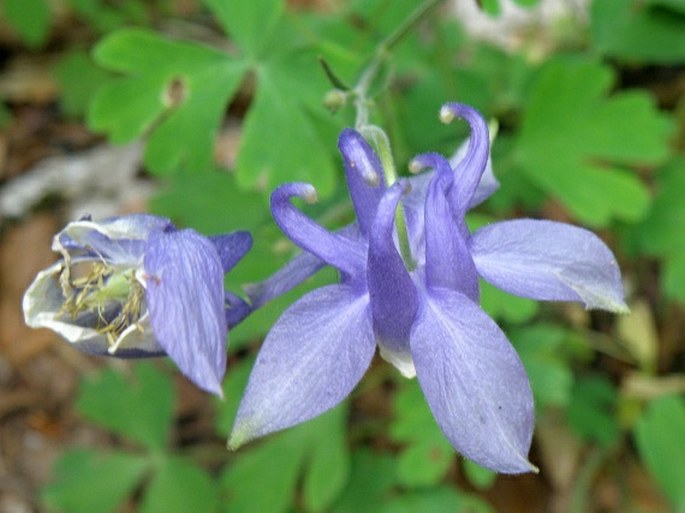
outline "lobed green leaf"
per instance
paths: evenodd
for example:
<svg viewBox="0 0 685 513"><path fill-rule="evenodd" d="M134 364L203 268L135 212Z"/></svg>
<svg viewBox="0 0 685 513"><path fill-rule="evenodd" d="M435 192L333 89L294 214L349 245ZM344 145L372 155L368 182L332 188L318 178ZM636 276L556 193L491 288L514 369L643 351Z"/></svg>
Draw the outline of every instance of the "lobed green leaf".
<svg viewBox="0 0 685 513"><path fill-rule="evenodd" d="M133 375L128 377L108 367L97 375L83 381L76 404L83 416L118 435L124 438L138 443L151 450L161 450L167 445L174 404L174 393L168 376L155 368L152 363L138 363L132 367Z"/></svg>
<svg viewBox="0 0 685 513"><path fill-rule="evenodd" d="M640 63L680 64L685 58L685 3L680 0L649 0L645 1L625 0L603 0L590 4L590 31L593 41L593 45L602 55Z"/></svg>
<svg viewBox="0 0 685 513"><path fill-rule="evenodd" d="M224 29L236 42L246 54L256 59L268 44L270 35L283 13L284 0L261 0L239 1L213 0L204 0Z"/></svg>
<svg viewBox="0 0 685 513"><path fill-rule="evenodd" d="M168 173L180 168L205 170L214 168L214 139L224 114L224 109L238 87L245 71L244 64L223 52L191 42L172 41L144 29L123 29L108 36L94 50L94 59L105 68L126 75L100 89L93 100L88 119L89 125L95 130L105 132L115 144L150 134L145 154L145 162L153 173Z"/></svg>
<svg viewBox="0 0 685 513"><path fill-rule="evenodd" d="M345 441L345 432L347 407L343 404L313 420L270 437L255 448L241 453L222 475L221 482L226 498L225 511L233 513L250 513L256 511L271 513L287 512L295 497L298 480L302 480L304 503L307 511L316 512L326 511L340 494L349 476L349 456Z"/></svg>
<svg viewBox="0 0 685 513"><path fill-rule="evenodd" d="M116 511L139 483L149 465L145 457L124 453L113 453L81 448L68 450L56 462L54 469L55 480L41 489L41 500L52 509L71 513L107 513Z"/></svg>
<svg viewBox="0 0 685 513"><path fill-rule="evenodd" d="M193 511L205 513L213 513L219 510L219 490L217 484L206 471L191 462L179 457L164 457L157 466L157 471L146 489L139 509L140 513L185 513Z"/></svg>
<svg viewBox="0 0 685 513"><path fill-rule="evenodd" d="M610 68L590 60L556 57L545 64L531 87L518 139L517 156L518 162L530 180L547 192L557 198L580 220L596 226L606 225L614 218L634 223L646 214L649 203L649 194L639 178L629 167L661 164L669 154L667 139L671 125L670 120L656 110L653 100L645 93L636 91L620 93L607 97L614 78Z"/></svg>

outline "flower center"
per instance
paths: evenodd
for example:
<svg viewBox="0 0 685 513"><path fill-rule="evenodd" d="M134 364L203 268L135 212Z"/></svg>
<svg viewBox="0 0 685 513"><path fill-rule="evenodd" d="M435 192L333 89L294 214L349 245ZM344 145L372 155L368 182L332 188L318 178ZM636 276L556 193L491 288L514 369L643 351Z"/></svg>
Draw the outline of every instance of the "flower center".
<svg viewBox="0 0 685 513"><path fill-rule="evenodd" d="M133 268L117 269L103 262L65 265L59 277L65 299L59 313L70 317L71 321L84 327L89 327L106 336L110 345L114 345L121 334L129 327L139 321L145 309L145 288L136 280Z"/></svg>

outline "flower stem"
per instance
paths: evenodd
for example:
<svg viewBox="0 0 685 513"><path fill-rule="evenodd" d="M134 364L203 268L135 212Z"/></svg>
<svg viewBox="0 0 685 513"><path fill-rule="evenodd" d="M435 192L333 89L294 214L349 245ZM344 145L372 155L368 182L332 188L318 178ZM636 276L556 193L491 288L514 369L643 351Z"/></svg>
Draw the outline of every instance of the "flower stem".
<svg viewBox="0 0 685 513"><path fill-rule="evenodd" d="M369 96L369 91L383 63L388 59L391 52L400 41L408 34L435 8L445 0L426 0L420 5L386 38L378 45L368 64L360 75L356 84L349 92L353 100L356 113L355 128L361 132L363 136L373 142L380 158L387 186L391 185L397 181L398 177L387 134L379 127L369 122L370 116L369 108L372 102ZM395 220L398 237L400 253L408 269L412 270L417 266L412 256L403 208L401 204L397 208ZM339 89L346 90L345 86L324 63L324 68L332 83Z"/></svg>
<svg viewBox="0 0 685 513"><path fill-rule="evenodd" d="M420 5L386 38L378 45L368 64L361 74L356 84L352 89L355 108L357 114L355 125L358 130L367 125L369 121L369 107L371 102L369 97L369 90L381 66L388 58L391 52L399 42L417 26L435 8L445 0L426 0Z"/></svg>
<svg viewBox="0 0 685 513"><path fill-rule="evenodd" d="M361 130L362 135L372 142L379 156L383 170L385 180L388 187L395 183L398 179L395 163L393 158L389 139L386 133L379 127L375 125L366 125ZM397 230L400 254L407 268L411 271L416 267L416 263L412 256L404 211L400 202L397 207L395 218L396 232Z"/></svg>

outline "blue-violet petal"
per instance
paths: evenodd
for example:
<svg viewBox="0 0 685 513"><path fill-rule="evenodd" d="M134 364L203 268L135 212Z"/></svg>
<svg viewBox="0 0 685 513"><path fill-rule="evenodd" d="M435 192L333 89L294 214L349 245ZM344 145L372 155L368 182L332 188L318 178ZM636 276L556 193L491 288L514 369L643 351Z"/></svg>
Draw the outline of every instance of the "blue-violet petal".
<svg viewBox="0 0 685 513"><path fill-rule="evenodd" d="M521 219L494 223L476 231L471 238L471 252L479 274L490 283L512 294L539 300L568 301L582 301L587 308L599 308L616 312L626 312L619 267L610 249L594 234L584 229L563 223L542 220Z"/></svg>
<svg viewBox="0 0 685 513"><path fill-rule="evenodd" d="M389 189L379 204L376 217L370 235L368 255L367 281L373 318L374 331L381 349L381 355L396 366L404 374L413 377L414 369L410 362L409 345L409 334L418 305L416 288L397 249L393 238L395 213L400 197L406 190L408 185L406 181L399 181Z"/></svg>
<svg viewBox="0 0 685 513"><path fill-rule="evenodd" d="M227 329L224 305L223 271L219 255L211 242L193 230L187 229L170 233L153 233L147 243L144 259L144 268L146 276L146 295L152 328L160 344L175 362L181 371L199 387L214 394L222 395L221 383L226 369L226 343Z"/></svg>
<svg viewBox="0 0 685 513"><path fill-rule="evenodd" d="M261 348L240 405L228 445L234 449L255 438L284 429L317 416L340 403L358 383L366 371L373 357L375 346L367 295L360 295L350 286L330 285L308 293L286 310L270 331Z"/></svg>
<svg viewBox="0 0 685 513"><path fill-rule="evenodd" d="M426 298L411 334L411 350L419 382L431 410L441 429L450 442L460 453L484 467L503 473L520 473L534 471L535 467L527 460L534 426L534 410L533 397L524 368L517 354L495 322L476 304L463 295L448 289L433 289Z"/></svg>
<svg viewBox="0 0 685 513"><path fill-rule="evenodd" d="M365 236L368 234L375 215L376 209L385 189L382 167L379 159L368 143L359 133L352 129L344 129L340 135L338 145L343 158L347 182L351 198L356 214L361 233Z"/></svg>

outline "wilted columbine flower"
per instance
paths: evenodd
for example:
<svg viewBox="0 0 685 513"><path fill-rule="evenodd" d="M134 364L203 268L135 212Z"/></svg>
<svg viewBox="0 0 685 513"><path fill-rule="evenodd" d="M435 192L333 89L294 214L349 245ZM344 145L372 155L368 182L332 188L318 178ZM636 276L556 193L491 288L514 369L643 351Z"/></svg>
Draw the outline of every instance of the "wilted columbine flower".
<svg viewBox="0 0 685 513"><path fill-rule="evenodd" d="M134 214L94 222L88 217L70 223L54 237L52 248L61 254L60 260L39 273L25 294L23 304L25 319L28 326L51 328L83 352L127 358L169 355L183 373L202 389L220 395L226 360L226 337L229 327L247 314L248 306L235 296L224 291L223 277L249 249L252 241L248 232L238 232L207 238L190 229L177 230L169 219L145 214Z"/></svg>
<svg viewBox="0 0 685 513"><path fill-rule="evenodd" d="M333 234L304 216L289 200L294 196L313 201L316 191L308 184L285 184L272 193L272 212L278 225L299 247L340 270L340 282L309 292L285 311L269 333L258 355L228 443L234 448L251 439L303 422L336 405L352 391L367 369L378 344L381 355L408 377L416 375L430 408L444 434L459 452L484 466L506 474L535 470L526 458L532 440L534 408L532 393L521 361L499 326L480 308L478 276L509 292L536 299L581 301L588 307L625 311L618 265L609 249L591 232L562 223L524 219L492 224L470 234L465 222L466 211L497 188L493 179L478 188L489 158L488 126L475 110L462 104L447 104L440 113L444 122L461 115L472 125L467 151L454 170L440 154L424 154L414 159L413 168L433 167L432 173L385 186L379 160L357 131L344 130L339 144L346 166L346 174L357 221L352 227ZM288 283L287 272L301 278L291 266L269 289ZM394 222L401 201L406 224Z"/></svg>

